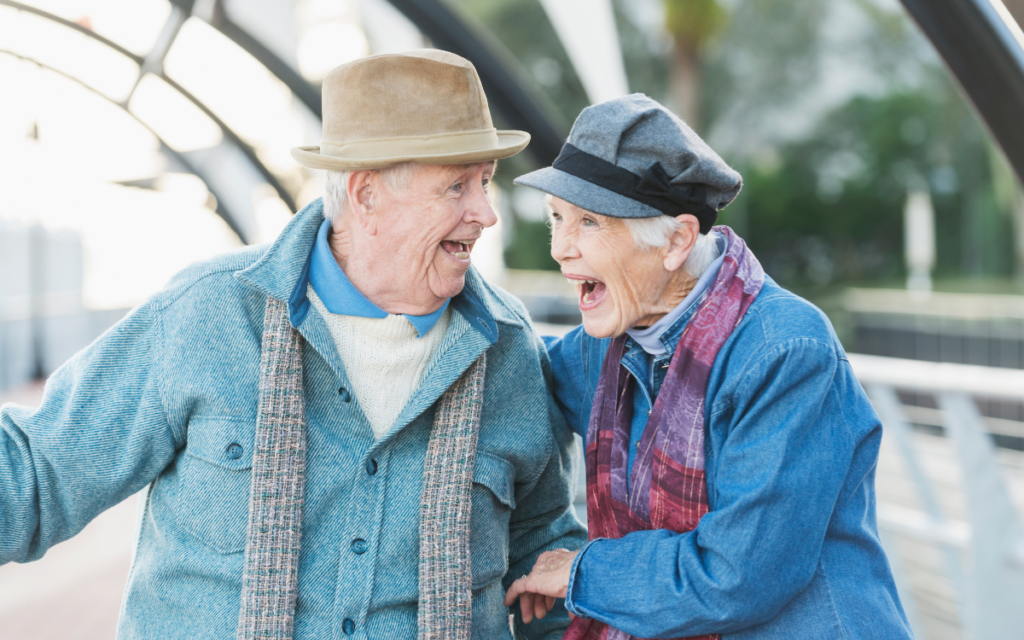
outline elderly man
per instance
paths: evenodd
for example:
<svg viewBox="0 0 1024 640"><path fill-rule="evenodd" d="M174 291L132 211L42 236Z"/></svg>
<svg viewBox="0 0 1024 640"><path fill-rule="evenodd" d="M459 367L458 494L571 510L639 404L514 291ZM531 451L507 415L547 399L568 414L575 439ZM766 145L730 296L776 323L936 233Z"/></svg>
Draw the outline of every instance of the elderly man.
<svg viewBox="0 0 1024 640"><path fill-rule="evenodd" d="M509 605L518 597L526 619L544 614L557 596L577 617L565 637L572 640L671 638L905 640L911 636L875 526L874 477L882 429L826 317L816 308L775 284L736 232L714 224L719 211L737 195L742 181L687 125L647 96L633 95L591 107L581 114L554 165L516 180L551 194L552 255L577 287L584 325L549 343L559 402L570 425L586 439L589 544L582 550L543 553L530 576L516 581L506 596Z"/></svg>
<svg viewBox="0 0 1024 640"><path fill-rule="evenodd" d="M557 638L569 623L565 613L510 629L504 589L547 549L582 546L586 536L571 510L572 438L549 392L550 363L519 302L484 281L469 263L474 242L497 220L486 195L496 162L525 148L528 134L494 129L479 79L469 61L443 51L429 50L365 58L332 71L323 83L324 131L321 146L294 150L298 162L327 171L325 198L300 211L272 246L249 249L192 266L51 377L39 411L5 405L0 414L0 562L30 561L81 530L97 514L148 485L141 511L141 525L119 625L118 638L510 638Z"/></svg>

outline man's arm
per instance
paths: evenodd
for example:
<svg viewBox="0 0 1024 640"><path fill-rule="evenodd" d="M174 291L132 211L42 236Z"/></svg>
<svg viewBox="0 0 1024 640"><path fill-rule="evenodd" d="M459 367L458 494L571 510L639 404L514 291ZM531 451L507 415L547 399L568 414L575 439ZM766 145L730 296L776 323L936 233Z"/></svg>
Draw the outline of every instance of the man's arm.
<svg viewBox="0 0 1024 640"><path fill-rule="evenodd" d="M11 561L24 562L39 559L52 546L75 535L96 515L132 495L154 479L174 458L176 449L184 443L183 426L176 433L167 420L160 395L162 336L158 306L150 300L55 372L47 382L41 407L37 411L9 404L0 408L0 565Z"/></svg>
<svg viewBox="0 0 1024 640"><path fill-rule="evenodd" d="M595 539L579 555L558 557L516 587L537 594L567 590L567 606L572 613L599 620L638 637L675 637L737 631L771 619L810 582L816 570L824 536L857 443L846 423L842 406L843 366L831 345L808 339L796 339L770 349L746 375L733 400L727 440L716 461L715 510L703 516L696 530L682 534L664 530L634 532L616 540ZM862 393L858 387L845 393Z"/></svg>
<svg viewBox="0 0 1024 640"><path fill-rule="evenodd" d="M575 484L576 465L581 463L574 438L553 398L548 397L548 415L543 417L550 424L551 434L547 463L537 479L516 496L516 507L510 518L510 548L509 569L502 585L507 589L515 578L528 574L541 553L557 549L579 549L587 541L586 533L575 516L572 506ZM542 620L535 619L529 624L524 623L518 607L514 610L516 636L532 640L554 640L560 638L568 624L568 616L562 604L558 603ZM545 376L550 382L550 371L544 350L537 340Z"/></svg>

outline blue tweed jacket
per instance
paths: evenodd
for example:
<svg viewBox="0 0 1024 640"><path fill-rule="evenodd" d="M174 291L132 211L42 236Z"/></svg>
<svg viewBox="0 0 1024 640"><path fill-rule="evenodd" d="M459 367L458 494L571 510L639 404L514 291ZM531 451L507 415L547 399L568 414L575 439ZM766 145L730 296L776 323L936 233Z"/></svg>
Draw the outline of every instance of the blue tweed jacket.
<svg viewBox="0 0 1024 640"><path fill-rule="evenodd" d="M510 626L502 595L510 582L529 571L540 552L558 547L581 548L587 536L570 509L576 457L572 436L548 389L550 366L543 345L530 327L520 303L470 271L464 292L454 299L449 330L422 382L385 438L377 440L351 392L345 371L325 322L304 300L308 259L323 213L318 200L297 215L272 246L248 249L192 266L54 374L38 411L6 404L0 411L0 563L38 559L52 546L76 534L97 514L149 485L142 504L141 527L119 623L118 638L234 638L238 617L249 499L262 327L267 295L290 303L292 321L302 335L309 452L294 638L415 638L418 594L418 515L423 462L436 400L486 350L488 364L472 499L473 638L560 638L568 619L561 605L543 620Z"/></svg>

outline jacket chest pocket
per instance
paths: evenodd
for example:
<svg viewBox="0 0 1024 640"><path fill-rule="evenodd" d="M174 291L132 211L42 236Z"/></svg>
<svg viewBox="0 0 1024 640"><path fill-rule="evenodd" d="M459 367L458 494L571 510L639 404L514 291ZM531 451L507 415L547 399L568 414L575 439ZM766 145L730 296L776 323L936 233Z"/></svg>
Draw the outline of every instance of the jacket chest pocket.
<svg viewBox="0 0 1024 640"><path fill-rule="evenodd" d="M189 423L187 445L178 462L179 485L175 509L177 518L181 526L204 544L220 553L226 554L244 551L246 545L255 427L250 421L217 417L192 419Z"/></svg>
<svg viewBox="0 0 1024 640"><path fill-rule="evenodd" d="M504 577L508 568L509 538L509 524L511 513L515 507L514 496L515 471L513 466L502 458L483 451L477 451L472 488L471 539L472 589L478 589Z"/></svg>

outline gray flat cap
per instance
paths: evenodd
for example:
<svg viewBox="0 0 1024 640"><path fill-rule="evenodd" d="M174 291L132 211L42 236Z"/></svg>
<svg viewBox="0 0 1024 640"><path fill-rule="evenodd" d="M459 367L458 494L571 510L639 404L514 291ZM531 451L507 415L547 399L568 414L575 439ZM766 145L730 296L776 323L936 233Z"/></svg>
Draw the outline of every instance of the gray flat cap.
<svg viewBox="0 0 1024 640"><path fill-rule="evenodd" d="M643 94L634 94L585 108L575 121L568 140L553 165L517 178L515 184L536 188L592 212L619 218L641 218L688 213L698 217L702 233L709 231L717 219L718 212L734 199L742 187L742 178L683 121L660 104Z"/></svg>

